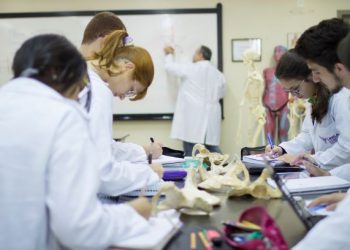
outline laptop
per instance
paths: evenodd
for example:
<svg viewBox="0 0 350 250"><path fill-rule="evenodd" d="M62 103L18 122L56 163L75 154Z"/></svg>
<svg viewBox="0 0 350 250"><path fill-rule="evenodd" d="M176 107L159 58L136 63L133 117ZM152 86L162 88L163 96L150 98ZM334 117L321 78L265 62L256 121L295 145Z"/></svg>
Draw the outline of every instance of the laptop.
<svg viewBox="0 0 350 250"><path fill-rule="evenodd" d="M276 183L276 184L281 191L284 198L289 203L296 214L308 230L309 230L316 224L321 220L327 216L324 215L314 215L310 214L310 212L302 206L295 200L293 196L288 190L285 184L285 180L278 174L274 172L273 173L273 178Z"/></svg>

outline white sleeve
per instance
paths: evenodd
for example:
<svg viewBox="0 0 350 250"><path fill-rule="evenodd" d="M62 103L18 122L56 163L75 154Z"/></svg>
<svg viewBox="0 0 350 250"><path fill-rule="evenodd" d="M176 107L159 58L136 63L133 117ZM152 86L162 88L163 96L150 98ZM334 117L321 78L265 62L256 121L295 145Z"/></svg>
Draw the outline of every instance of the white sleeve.
<svg viewBox="0 0 350 250"><path fill-rule="evenodd" d="M111 160L104 164L100 170L100 178L101 184L99 192L107 195L114 196L118 196L134 190L143 188L145 184L152 185L160 181L160 177L152 170L148 164L142 163L139 164L127 162L127 161L118 162Z"/></svg>
<svg viewBox="0 0 350 250"><path fill-rule="evenodd" d="M349 162L350 160L350 107L350 98L346 96L348 98L344 98L336 100L331 108L331 114L334 120L336 129L339 133L338 139L336 143L331 147L324 151L316 152L315 156L315 160L322 166L329 169L330 167L339 166Z"/></svg>
<svg viewBox="0 0 350 250"><path fill-rule="evenodd" d="M48 160L47 187L47 198L46 202L48 207L50 219L50 227L54 234L60 243L72 249L105 249L123 239L134 236L144 230L147 225L147 221L128 205L102 205L97 198L97 193L99 184L98 173L98 165L99 159L96 158L94 152L96 151L87 131L87 127L82 120L78 119L76 114L72 115L68 115L60 124L58 132L53 140L53 145L51 149L51 156Z"/></svg>
<svg viewBox="0 0 350 250"><path fill-rule="evenodd" d="M307 234L305 238L294 247L293 250L302 250L309 249L318 250L341 249L349 249L350 243L350 208L350 197L349 192L345 198L338 206L334 214L330 215L315 225L315 227Z"/></svg>
<svg viewBox="0 0 350 250"><path fill-rule="evenodd" d="M174 60L174 56L171 54L169 54L165 56L165 67L164 65L166 72L167 72L172 75L179 77L185 77L189 71L189 66L188 64L184 64L176 63Z"/></svg>
<svg viewBox="0 0 350 250"><path fill-rule="evenodd" d="M314 147L312 141L311 135L310 134L312 130L313 126L310 113L308 112L303 122L302 127L300 132L296 137L291 140L286 142L282 142L282 143L278 145L283 148L288 154L295 155L307 151L311 151Z"/></svg>
<svg viewBox="0 0 350 250"><path fill-rule="evenodd" d="M329 171L331 175L333 175L346 180L350 181L350 164L347 164L340 166L332 169L332 170Z"/></svg>
<svg viewBox="0 0 350 250"><path fill-rule="evenodd" d="M145 151L143 147L139 145L132 143L117 142L113 140L112 143L112 153L114 157L115 161L127 161L135 163L138 162L147 162L147 156Z"/></svg>

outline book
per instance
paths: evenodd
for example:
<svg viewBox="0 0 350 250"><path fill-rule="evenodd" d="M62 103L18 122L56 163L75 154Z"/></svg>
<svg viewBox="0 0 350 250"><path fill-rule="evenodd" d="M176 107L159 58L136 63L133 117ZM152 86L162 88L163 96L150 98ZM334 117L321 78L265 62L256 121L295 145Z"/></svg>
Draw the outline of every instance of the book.
<svg viewBox="0 0 350 250"><path fill-rule="evenodd" d="M266 166L265 162L265 158L272 167L277 166L288 165L286 162L279 160L275 158L271 158L268 156L264 154L256 154L252 155L247 155L243 156L242 162L255 167L261 166L262 168Z"/></svg>
<svg viewBox="0 0 350 250"><path fill-rule="evenodd" d="M178 232L182 225L182 224L179 218L179 213L174 210L166 210L168 211L159 212L156 217L151 217L149 220L147 230L142 234L120 241L117 246L110 248L114 250L118 249L131 250L159 250L163 249L170 239Z"/></svg>
<svg viewBox="0 0 350 250"><path fill-rule="evenodd" d="M292 193L314 192L335 190L333 191L348 189L350 186L350 182L346 180L340 178L336 176L323 176L319 177L314 177L298 179L290 179L286 181L286 188Z"/></svg>
<svg viewBox="0 0 350 250"><path fill-rule="evenodd" d="M139 189L126 193L122 195L124 196L137 197L141 195L141 194L145 196L154 196L159 190L161 186L164 182L165 181L161 180L155 183L156 184L148 185L145 190Z"/></svg>

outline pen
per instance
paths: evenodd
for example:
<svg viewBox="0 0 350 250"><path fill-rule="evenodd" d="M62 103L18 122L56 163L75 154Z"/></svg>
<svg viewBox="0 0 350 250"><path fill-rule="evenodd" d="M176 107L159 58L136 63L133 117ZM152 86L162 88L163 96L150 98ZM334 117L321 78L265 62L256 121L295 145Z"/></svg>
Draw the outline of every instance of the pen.
<svg viewBox="0 0 350 250"><path fill-rule="evenodd" d="M203 245L206 250L213 250L210 243L208 241L204 235L203 232L198 232L198 235Z"/></svg>
<svg viewBox="0 0 350 250"><path fill-rule="evenodd" d="M319 204L321 205L314 206L316 207L308 208L309 212L315 212L321 209L323 209L327 207L327 205L323 204Z"/></svg>
<svg viewBox="0 0 350 250"><path fill-rule="evenodd" d="M267 137L268 141L270 145L271 149L272 150L274 146L270 132L269 134L268 132Z"/></svg>
<svg viewBox="0 0 350 250"><path fill-rule="evenodd" d="M196 249L196 244L197 246L196 241L196 236L195 232L192 232L190 238L190 248L192 249Z"/></svg>
<svg viewBox="0 0 350 250"><path fill-rule="evenodd" d="M151 164L152 164L152 155L151 151L148 155L148 163ZM150 138L151 143L154 143L154 139L155 138L151 137Z"/></svg>

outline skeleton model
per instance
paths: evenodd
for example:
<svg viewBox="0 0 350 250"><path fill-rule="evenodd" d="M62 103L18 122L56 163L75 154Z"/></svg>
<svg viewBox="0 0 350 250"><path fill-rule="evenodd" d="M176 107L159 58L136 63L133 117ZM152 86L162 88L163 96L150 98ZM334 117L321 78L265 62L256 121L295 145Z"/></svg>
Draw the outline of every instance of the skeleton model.
<svg viewBox="0 0 350 250"><path fill-rule="evenodd" d="M301 126L302 122L305 117L306 113L306 101L302 99L298 98L294 98L290 96L289 99L288 105L289 111L288 117L290 124L290 128L288 132L288 135L289 139L295 138L298 134L300 131Z"/></svg>
<svg viewBox="0 0 350 250"><path fill-rule="evenodd" d="M221 200L217 197L210 194L205 191L198 190L197 185L195 178L195 171L192 167L188 169L188 173L185 181L185 185L183 189L177 188L173 182L167 182L163 184L157 194L153 197L152 202L152 207L153 213L157 213L159 211L170 209L181 209L180 212L188 213L194 215L208 214L213 210L213 206L219 205ZM165 199L160 202L157 207L157 203L161 194L165 194Z"/></svg>
<svg viewBox="0 0 350 250"><path fill-rule="evenodd" d="M250 127L248 129L248 138L249 146L258 146L258 140L259 134L263 139L263 127L266 122L266 118L265 109L262 103L262 99L264 88L264 81L262 77L260 72L255 67L254 61L259 55L253 50L248 49L244 52L243 59L244 64L249 67L248 72L248 77L245 84L246 84L243 98L240 104L239 123L237 137L240 138L242 128L242 115L244 107L248 107L248 119Z"/></svg>

